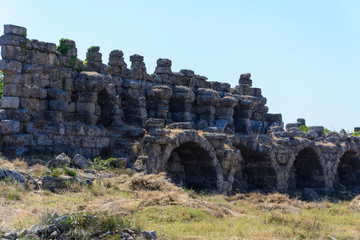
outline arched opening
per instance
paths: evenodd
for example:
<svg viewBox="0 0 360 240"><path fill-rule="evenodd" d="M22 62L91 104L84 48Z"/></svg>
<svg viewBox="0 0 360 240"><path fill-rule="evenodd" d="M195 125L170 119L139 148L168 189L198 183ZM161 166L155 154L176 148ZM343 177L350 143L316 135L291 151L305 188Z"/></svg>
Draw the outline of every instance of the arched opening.
<svg viewBox="0 0 360 240"><path fill-rule="evenodd" d="M352 151L347 151L340 160L337 172L337 181L343 185L346 186L359 186L360 184L360 161L359 156L356 152Z"/></svg>
<svg viewBox="0 0 360 240"><path fill-rule="evenodd" d="M168 176L172 179L174 183L183 187L197 191L202 190L217 190L217 175L214 167L212 163L212 159L207 151L198 144L193 142L189 142L181 145L177 148L173 150L167 162L167 167L166 171Z"/></svg>
<svg viewBox="0 0 360 240"><path fill-rule="evenodd" d="M308 188L325 188L324 174L323 169L320 163L319 158L316 152L311 148L309 147L302 150L298 153L292 166L289 178L289 189L292 190Z"/></svg>
<svg viewBox="0 0 360 240"><path fill-rule="evenodd" d="M244 166L241 170L236 173L233 188L236 192L237 190L244 191L242 190L250 191L258 189L267 191L271 190L275 190L277 186L277 178L276 173L271 162L270 157L263 153L254 151L244 147L241 147L241 152L244 159Z"/></svg>

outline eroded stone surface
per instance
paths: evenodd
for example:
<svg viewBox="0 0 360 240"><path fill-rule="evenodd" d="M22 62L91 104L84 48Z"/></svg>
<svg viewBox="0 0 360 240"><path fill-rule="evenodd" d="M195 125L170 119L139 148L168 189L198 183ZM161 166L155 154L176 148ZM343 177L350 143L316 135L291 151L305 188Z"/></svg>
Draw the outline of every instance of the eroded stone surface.
<svg viewBox="0 0 360 240"><path fill-rule="evenodd" d="M87 59L85 63L77 58L76 43L71 40L64 40L64 48L57 52L55 44L26 39L26 28L6 24L4 34L0 39L3 59L0 63L0 68L4 73L4 97L1 102L0 121L1 149L5 154L16 156L34 152L56 155L64 152L72 158L77 154L72 163L81 168L91 166L86 160L96 156L126 158L128 167L151 173L166 172L176 184L192 188L217 190L222 192L261 189L265 191L296 189L332 189L335 185L350 188L360 185L360 172L359 155L360 139L344 132L325 134L322 126L313 126L305 133L299 130L299 126L305 125L305 119L299 118L296 123L286 124L285 131L281 114L268 114L267 99L261 95L261 88L254 88L250 73L240 74L239 85L232 88L227 83L211 82L191 70L171 71L172 60L163 58L158 60L154 74L148 74L143 57L135 54L130 57L131 67L127 68L122 50L115 50L110 53L108 66L102 62L103 57L99 47L90 47L87 52ZM70 165L71 158L60 155L51 165Z"/></svg>

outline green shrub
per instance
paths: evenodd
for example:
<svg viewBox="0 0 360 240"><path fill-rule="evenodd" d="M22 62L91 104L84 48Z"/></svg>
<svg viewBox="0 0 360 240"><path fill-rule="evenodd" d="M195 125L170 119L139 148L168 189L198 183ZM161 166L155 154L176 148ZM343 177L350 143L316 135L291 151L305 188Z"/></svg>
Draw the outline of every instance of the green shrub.
<svg viewBox="0 0 360 240"><path fill-rule="evenodd" d="M360 137L360 131L355 132L351 134L356 137Z"/></svg>
<svg viewBox="0 0 360 240"><path fill-rule="evenodd" d="M88 50L88 52L97 52L98 51L98 47L96 46L91 46Z"/></svg>
<svg viewBox="0 0 360 240"><path fill-rule="evenodd" d="M51 176L54 177L59 177L61 175L62 171L60 168L52 168L50 169L51 173Z"/></svg>
<svg viewBox="0 0 360 240"><path fill-rule="evenodd" d="M79 174L77 172L68 168L64 167L63 169L65 174L72 177L75 177Z"/></svg>
<svg viewBox="0 0 360 240"><path fill-rule="evenodd" d="M100 157L98 157L93 160L94 168L97 170L108 170L121 169L125 169L126 167L126 162L127 161L116 158L113 158L103 159Z"/></svg>
<svg viewBox="0 0 360 240"><path fill-rule="evenodd" d="M307 132L311 129L305 125L303 125L298 128L303 132Z"/></svg>
<svg viewBox="0 0 360 240"><path fill-rule="evenodd" d="M326 133L332 132L327 128L324 129L324 134L328 134Z"/></svg>
<svg viewBox="0 0 360 240"><path fill-rule="evenodd" d="M59 40L59 45L57 47L57 51L61 52L63 54L69 53L67 52L72 48L74 47L72 46L70 46L66 44L69 39L67 39L63 38Z"/></svg>

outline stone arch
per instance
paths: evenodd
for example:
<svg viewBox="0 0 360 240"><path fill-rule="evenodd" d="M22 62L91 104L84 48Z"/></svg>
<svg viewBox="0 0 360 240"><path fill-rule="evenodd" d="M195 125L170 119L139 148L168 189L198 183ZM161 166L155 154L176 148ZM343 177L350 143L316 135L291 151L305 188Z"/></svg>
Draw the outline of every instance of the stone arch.
<svg viewBox="0 0 360 240"><path fill-rule="evenodd" d="M243 158L243 165L236 173L234 179L233 190L245 190L249 191L259 189L267 191L276 190L278 183L277 176L278 174L275 167L274 162L270 155L265 151L258 151L244 146L240 146L241 153Z"/></svg>
<svg viewBox="0 0 360 240"><path fill-rule="evenodd" d="M322 188L326 187L326 182L324 168L324 163L320 160L320 155L314 148L310 147L306 147L298 151L294 160L292 163L290 170L288 182L288 189L293 190L307 188Z"/></svg>
<svg viewBox="0 0 360 240"><path fill-rule="evenodd" d="M167 174L175 183L184 187L196 190L221 190L222 182L222 174L218 160L217 160L215 151L211 144L206 139L201 137L194 131L185 132L185 131L178 134L172 138L169 144L168 143L159 157L161 162L160 165L160 170L166 172Z"/></svg>
<svg viewBox="0 0 360 240"><path fill-rule="evenodd" d="M359 153L353 150L349 150L345 152L341 158L337 168L336 181L343 185L347 187L354 186L360 186L360 162Z"/></svg>

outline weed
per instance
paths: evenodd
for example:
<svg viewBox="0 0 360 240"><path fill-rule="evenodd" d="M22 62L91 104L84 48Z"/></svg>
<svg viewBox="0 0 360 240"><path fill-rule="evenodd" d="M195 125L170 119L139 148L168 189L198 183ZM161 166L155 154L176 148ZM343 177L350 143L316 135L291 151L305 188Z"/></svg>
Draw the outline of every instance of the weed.
<svg viewBox="0 0 360 240"><path fill-rule="evenodd" d="M352 133L352 136L359 137L360 137L360 131L359 131Z"/></svg>
<svg viewBox="0 0 360 240"><path fill-rule="evenodd" d="M57 51L61 52L63 54L67 54L70 49L74 47L72 46L67 44L68 41L70 41L69 39L65 39L63 38L59 40L59 45L57 47Z"/></svg>
<svg viewBox="0 0 360 240"><path fill-rule="evenodd" d="M52 178L53 177L59 177L61 175L62 171L60 168L50 168Z"/></svg>
<svg viewBox="0 0 360 240"><path fill-rule="evenodd" d="M96 46L91 46L88 50L88 52L98 52L98 47Z"/></svg>
<svg viewBox="0 0 360 240"><path fill-rule="evenodd" d="M94 168L97 170L113 170L117 168L124 169L125 169L126 165L126 160L119 159L117 158L113 158L103 159L100 157L98 157L93 160Z"/></svg>
<svg viewBox="0 0 360 240"><path fill-rule="evenodd" d="M63 169L65 174L72 177L75 177L79 174L77 172L71 169L64 167Z"/></svg>
<svg viewBox="0 0 360 240"><path fill-rule="evenodd" d="M310 129L308 126L304 125L300 126L299 129L303 132L308 132Z"/></svg>
<svg viewBox="0 0 360 240"><path fill-rule="evenodd" d="M71 59L69 65L70 68L74 69L77 58L75 56L71 56Z"/></svg>

